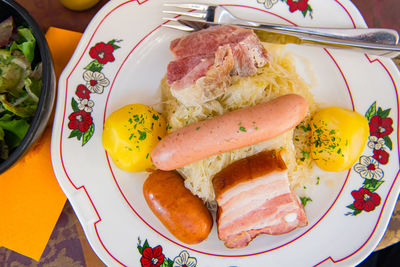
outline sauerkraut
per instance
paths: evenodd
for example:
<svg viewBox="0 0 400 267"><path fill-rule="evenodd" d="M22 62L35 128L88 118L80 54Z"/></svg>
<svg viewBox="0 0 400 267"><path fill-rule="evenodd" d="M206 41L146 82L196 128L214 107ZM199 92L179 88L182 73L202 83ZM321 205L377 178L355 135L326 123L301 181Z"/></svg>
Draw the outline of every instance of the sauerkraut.
<svg viewBox="0 0 400 267"><path fill-rule="evenodd" d="M263 44L270 55L269 61L264 67L260 68L255 75L247 77L234 76L226 93L214 100L194 106L186 106L177 101L172 95L165 79L162 80L161 85L163 100L163 107L168 123L168 131L172 131L193 123L234 110L255 105L259 103L268 101L279 96L291 93L302 95L308 100L310 114L316 110L316 104L309 90L310 86L296 71L293 55L285 51L284 47L280 45ZM209 204L213 203L215 197L212 182L214 175L234 161L253 155L264 150L281 150L283 158L287 165L291 184L294 189L304 184L304 179L310 176L311 162L308 145L311 132L308 131L310 115L309 114L298 127L272 139L253 145L207 158L183 167L177 170L185 178L185 186Z"/></svg>

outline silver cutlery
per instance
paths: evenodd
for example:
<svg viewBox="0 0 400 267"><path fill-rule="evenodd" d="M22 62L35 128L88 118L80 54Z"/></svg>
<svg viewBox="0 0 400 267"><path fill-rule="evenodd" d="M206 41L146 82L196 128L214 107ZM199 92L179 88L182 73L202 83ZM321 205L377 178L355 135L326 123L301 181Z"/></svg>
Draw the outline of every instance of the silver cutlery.
<svg viewBox="0 0 400 267"><path fill-rule="evenodd" d="M195 31L219 24L226 24L240 26L256 30L263 41L277 40L281 43L292 43L310 45L316 45L325 47L344 48L356 49L361 52L382 56L394 57L400 55L400 46L397 46L399 39L397 31L391 29L371 28L358 29L342 28L329 28L303 27L273 24L269 24L241 19L235 16L226 8L221 6L201 4L179 3L165 3L164 6L170 8L174 8L174 10L164 10L163 13L176 16L164 19L177 22L180 24L163 24L163 26L183 31Z"/></svg>

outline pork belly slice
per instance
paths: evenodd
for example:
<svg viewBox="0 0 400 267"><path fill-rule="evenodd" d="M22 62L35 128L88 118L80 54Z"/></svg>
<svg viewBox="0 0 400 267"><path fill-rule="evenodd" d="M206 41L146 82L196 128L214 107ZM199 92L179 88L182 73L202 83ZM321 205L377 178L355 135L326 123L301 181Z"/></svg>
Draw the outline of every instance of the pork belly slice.
<svg viewBox="0 0 400 267"><path fill-rule="evenodd" d="M255 33L251 30L229 25L211 27L171 41L170 49L175 59L169 63L167 70L167 82L170 87L173 95L177 97L179 101L186 105L200 104L212 99L216 98L224 93L230 84L231 75L249 76L257 73L257 68L265 65L267 61L267 53Z"/></svg>
<svg viewBox="0 0 400 267"><path fill-rule="evenodd" d="M235 162L219 172L213 179L213 184L218 205L217 224L219 238L224 241L227 248L240 248L245 246L259 234L264 234L277 235L287 233L299 227L306 226L308 222L303 208L297 196L290 187L287 168L279 153L274 151L260 153L255 155Z"/></svg>

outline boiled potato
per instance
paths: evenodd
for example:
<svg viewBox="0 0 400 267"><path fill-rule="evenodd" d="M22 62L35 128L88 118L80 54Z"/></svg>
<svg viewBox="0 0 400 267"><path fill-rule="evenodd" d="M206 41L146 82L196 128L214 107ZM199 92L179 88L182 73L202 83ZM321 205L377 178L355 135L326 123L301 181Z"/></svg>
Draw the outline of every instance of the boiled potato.
<svg viewBox="0 0 400 267"><path fill-rule="evenodd" d="M337 107L329 107L317 111L313 117L311 123L312 136L311 145L311 155L316 164L322 169L328 171L340 171L348 169L356 162L364 149L369 135L369 128L367 119L359 113L349 110Z"/></svg>
<svg viewBox="0 0 400 267"><path fill-rule="evenodd" d="M92 7L97 4L100 0L60 0L61 4L65 6L66 8L77 11L81 11L86 10Z"/></svg>
<svg viewBox="0 0 400 267"><path fill-rule="evenodd" d="M133 172L140 172L153 167L150 154L155 145L166 135L166 124L165 120L158 112L147 106L142 104L132 104L123 107L112 113L105 121L102 138L104 147L109 154L115 164L122 170Z"/></svg>

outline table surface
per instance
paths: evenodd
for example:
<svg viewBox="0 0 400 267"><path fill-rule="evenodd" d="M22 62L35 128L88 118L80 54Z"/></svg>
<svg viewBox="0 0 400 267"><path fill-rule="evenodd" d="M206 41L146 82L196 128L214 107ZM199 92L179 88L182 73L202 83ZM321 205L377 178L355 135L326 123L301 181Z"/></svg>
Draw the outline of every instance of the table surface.
<svg viewBox="0 0 400 267"><path fill-rule="evenodd" d="M56 225L40 261L38 262L5 248L0 248L0 263L5 264L4 266L41 266L45 265L50 266L104 266L104 264L99 260L90 247L78 220L69 202L67 202ZM81 12L76 12L68 10L61 5L58 0L15 0L26 8L39 23L44 33L51 26L81 32L83 32L90 21L96 13L108 0L102 0L93 8L87 11ZM369 27L376 27L393 28L400 32L400 2L397 0L353 0L354 3L364 17ZM385 235L376 249L380 249L388 246L400 240L400 200L397 205ZM395 63L400 67L400 61Z"/></svg>

